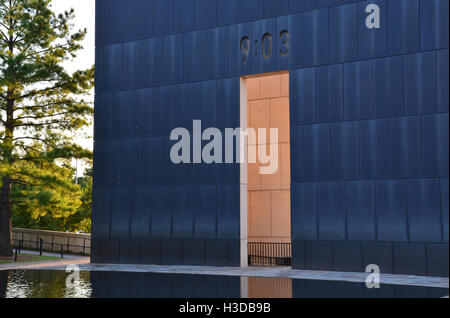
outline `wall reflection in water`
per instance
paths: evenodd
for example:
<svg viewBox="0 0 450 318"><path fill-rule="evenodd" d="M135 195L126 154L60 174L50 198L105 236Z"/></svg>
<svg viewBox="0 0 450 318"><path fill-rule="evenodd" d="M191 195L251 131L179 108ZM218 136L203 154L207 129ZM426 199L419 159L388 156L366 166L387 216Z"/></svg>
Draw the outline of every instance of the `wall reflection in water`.
<svg viewBox="0 0 450 318"><path fill-rule="evenodd" d="M261 298L340 298L348 297L355 298L383 297L394 298L398 297L405 298L434 298L448 296L448 289L410 286L403 286L381 285L381 289L367 289L365 284L359 283L283 279L279 278L258 278L215 276L141 273L101 272L81 272L79 280L67 288L66 280L69 273L62 271L17 270L9 272L0 270L0 297L19 298L171 298L238 298L242 297Z"/></svg>

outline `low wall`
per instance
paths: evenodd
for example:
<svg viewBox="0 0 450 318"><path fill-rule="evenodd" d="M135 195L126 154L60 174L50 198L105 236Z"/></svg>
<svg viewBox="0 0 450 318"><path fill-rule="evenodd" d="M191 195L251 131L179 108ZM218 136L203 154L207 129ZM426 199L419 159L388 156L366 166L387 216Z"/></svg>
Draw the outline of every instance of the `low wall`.
<svg viewBox="0 0 450 318"><path fill-rule="evenodd" d="M43 239L43 250L58 253L61 251L61 244L65 254L79 254L90 255L91 249L91 234L80 234L60 232L13 228L12 233L14 246L17 246L19 241L23 240L23 248L35 250L39 248L40 239Z"/></svg>

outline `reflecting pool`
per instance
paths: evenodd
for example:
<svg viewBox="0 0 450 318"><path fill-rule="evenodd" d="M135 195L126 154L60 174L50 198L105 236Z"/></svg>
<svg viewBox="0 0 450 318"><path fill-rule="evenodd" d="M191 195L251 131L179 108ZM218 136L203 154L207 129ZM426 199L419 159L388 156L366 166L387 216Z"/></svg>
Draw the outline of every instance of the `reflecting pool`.
<svg viewBox="0 0 450 318"><path fill-rule="evenodd" d="M273 278L236 277L169 274L87 271L80 272L78 276L62 271L34 270L17 270L15 271L0 271L0 298L168 298L315 298L341 298L345 297L360 298L386 297L391 298L439 298L449 295L449 288L434 288L411 286L383 285L378 289L368 289L363 283Z"/></svg>

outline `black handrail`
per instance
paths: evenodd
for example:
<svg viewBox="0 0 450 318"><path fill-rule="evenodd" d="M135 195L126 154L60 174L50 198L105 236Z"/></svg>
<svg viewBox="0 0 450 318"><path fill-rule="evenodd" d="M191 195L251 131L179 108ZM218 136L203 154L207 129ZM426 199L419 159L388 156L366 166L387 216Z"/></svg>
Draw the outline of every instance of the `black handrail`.
<svg viewBox="0 0 450 318"><path fill-rule="evenodd" d="M36 240L31 240L31 233L29 240L25 240L23 232L21 239L13 239L13 246L17 247L19 254L22 249L24 249L26 243L28 249L33 250L39 251L41 255L43 250L50 252L54 252L56 247L60 247L61 255L66 254L76 254L70 251L71 248L79 248L83 250L82 254L85 255L89 255L91 247L86 245L87 241L91 241L91 238L73 238L76 239L83 239L83 245L70 244L70 238L68 237L67 244L55 243L55 237L58 237L58 235L50 235L46 234L45 237L52 236L51 242L47 242L40 238L39 235L36 235ZM35 245L37 247L32 249L31 245ZM67 249L64 252L64 247ZM89 249L89 254L87 252Z"/></svg>
<svg viewBox="0 0 450 318"><path fill-rule="evenodd" d="M249 265L270 266L292 266L292 243L278 243L256 242L248 242L248 261Z"/></svg>

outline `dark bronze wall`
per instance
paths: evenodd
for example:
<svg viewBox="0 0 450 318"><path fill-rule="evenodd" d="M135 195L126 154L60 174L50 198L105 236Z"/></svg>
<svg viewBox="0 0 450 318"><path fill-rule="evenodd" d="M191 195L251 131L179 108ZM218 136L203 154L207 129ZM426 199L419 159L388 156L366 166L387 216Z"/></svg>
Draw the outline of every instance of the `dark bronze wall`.
<svg viewBox="0 0 450 318"><path fill-rule="evenodd" d="M202 119L204 127L239 127L240 76L290 69L293 264L295 268L362 271L367 264L379 264L383 272L448 276L448 111L448 0L383 0L363 1L341 0L97 0L97 38L93 236L93 260L97 262L217 265L239 266L239 164L174 166L169 159L169 132L176 127L192 127L192 119ZM367 29L365 8L372 2L380 6L381 29Z"/></svg>

